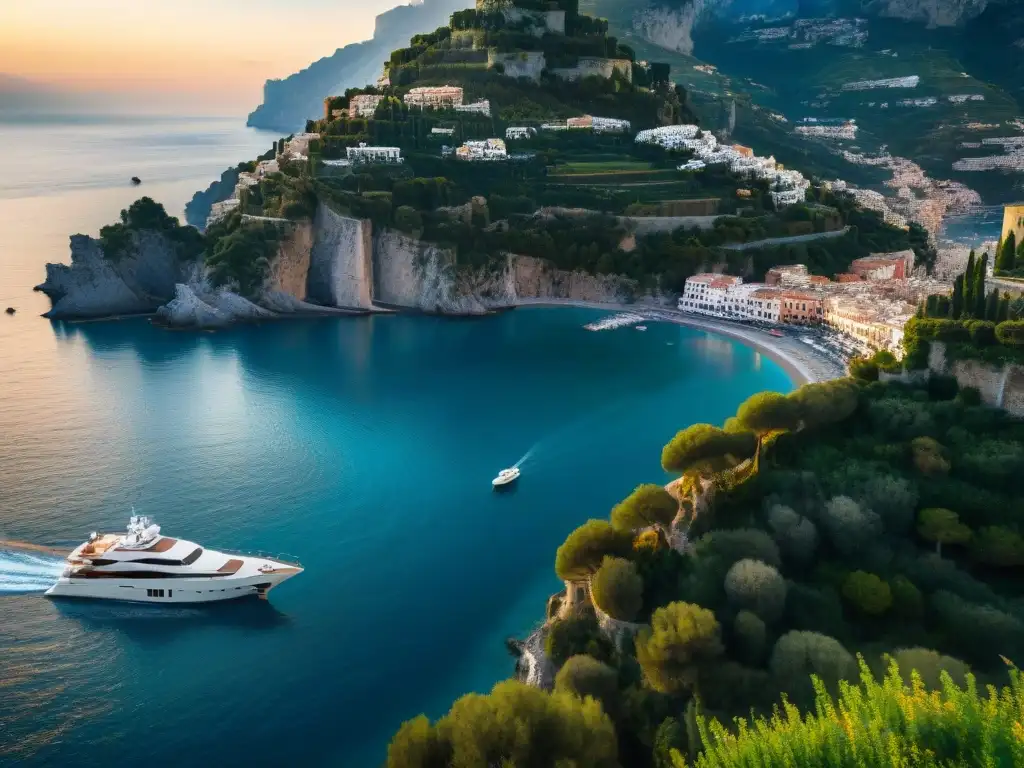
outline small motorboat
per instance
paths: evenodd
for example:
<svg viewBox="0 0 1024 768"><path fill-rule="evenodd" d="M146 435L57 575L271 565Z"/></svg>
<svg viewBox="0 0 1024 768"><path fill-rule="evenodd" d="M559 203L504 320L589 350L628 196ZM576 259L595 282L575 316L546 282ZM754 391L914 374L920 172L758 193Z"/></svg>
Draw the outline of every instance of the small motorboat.
<svg viewBox="0 0 1024 768"><path fill-rule="evenodd" d="M647 330L647 326L643 325L639 325L634 328L638 331L645 331Z"/></svg>
<svg viewBox="0 0 1024 768"><path fill-rule="evenodd" d="M784 337L784 333L777 329L771 329L767 332L771 335L777 337Z"/></svg>
<svg viewBox="0 0 1024 768"><path fill-rule="evenodd" d="M499 472L498 476L492 480L492 487L496 488L508 485L516 481L519 477L521 473L519 467L511 467L513 468L504 469Z"/></svg>

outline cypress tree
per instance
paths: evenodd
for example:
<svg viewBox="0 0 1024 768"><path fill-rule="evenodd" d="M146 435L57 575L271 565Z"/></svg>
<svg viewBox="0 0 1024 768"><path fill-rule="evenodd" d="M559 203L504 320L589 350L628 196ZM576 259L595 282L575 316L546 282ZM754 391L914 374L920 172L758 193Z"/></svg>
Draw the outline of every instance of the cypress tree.
<svg viewBox="0 0 1024 768"><path fill-rule="evenodd" d="M999 295L997 290L993 290L987 295L985 302L984 319L997 323L1000 303Z"/></svg>
<svg viewBox="0 0 1024 768"><path fill-rule="evenodd" d="M951 312L951 305L949 297L940 295L937 300L936 317L948 317Z"/></svg>
<svg viewBox="0 0 1024 768"><path fill-rule="evenodd" d="M966 273L957 277L954 283L949 319L957 320L961 318L963 312L964 302L964 289L966 278Z"/></svg>
<svg viewBox="0 0 1024 768"><path fill-rule="evenodd" d="M975 253L973 249L969 253L969 258L966 269L963 275L964 280L963 291L963 305L966 310L973 306L973 295L975 268Z"/></svg>
<svg viewBox="0 0 1024 768"><path fill-rule="evenodd" d="M938 296L933 294L928 296L925 301L924 306L923 317L937 317L938 300L937 302Z"/></svg>
<svg viewBox="0 0 1024 768"><path fill-rule="evenodd" d="M1016 251L1015 264L1015 269L1024 269L1024 238L1018 245Z"/></svg>
<svg viewBox="0 0 1024 768"><path fill-rule="evenodd" d="M986 306L986 294L985 283L988 261L988 255L986 252L976 264L976 273L974 281L974 299L973 314L978 319L984 319Z"/></svg>
<svg viewBox="0 0 1024 768"><path fill-rule="evenodd" d="M1011 301L1010 293L1004 293L999 301L996 320L997 323L1006 322L1009 318L1009 309Z"/></svg>
<svg viewBox="0 0 1024 768"><path fill-rule="evenodd" d="M1011 231L1005 242L1001 243L1000 248L997 252L997 257L995 265L996 270L1002 272L1008 272L1013 270L1015 265L1017 246L1015 234Z"/></svg>

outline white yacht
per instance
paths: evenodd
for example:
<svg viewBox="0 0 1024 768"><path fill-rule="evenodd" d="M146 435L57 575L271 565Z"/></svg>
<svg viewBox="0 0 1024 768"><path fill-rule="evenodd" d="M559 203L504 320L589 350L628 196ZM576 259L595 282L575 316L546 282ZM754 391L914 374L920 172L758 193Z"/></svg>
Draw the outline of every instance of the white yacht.
<svg viewBox="0 0 1024 768"><path fill-rule="evenodd" d="M219 601L255 595L264 600L270 589L303 571L299 564L269 557L224 553L204 548L192 542L160 535L160 528L147 517L132 515L125 534L94 534L71 552L62 575L45 595L57 597L78 597L175 604Z"/></svg>
<svg viewBox="0 0 1024 768"><path fill-rule="evenodd" d="M492 480L492 486L495 488L508 485L512 483L518 479L521 473L519 467L511 467L513 468L504 469L499 472L498 476Z"/></svg>

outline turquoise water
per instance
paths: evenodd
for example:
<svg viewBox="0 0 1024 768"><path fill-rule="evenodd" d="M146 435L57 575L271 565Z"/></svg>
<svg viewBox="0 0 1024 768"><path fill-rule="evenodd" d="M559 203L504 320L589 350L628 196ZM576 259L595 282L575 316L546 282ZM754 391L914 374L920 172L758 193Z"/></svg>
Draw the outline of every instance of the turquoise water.
<svg viewBox="0 0 1024 768"><path fill-rule="evenodd" d="M55 325L38 317L47 301L29 288L42 279L44 262L65 260L69 232L95 232L138 194L123 181L131 170L172 213L225 166L256 153L267 137L208 122L181 122L96 129L0 127L0 146L41 149L17 158L18 173L0 180L0 304L18 308L14 318L0 314L0 538L72 546L96 529L122 530L132 506L155 517L167 533L216 547L284 552L300 557L307 571L272 593L271 600L183 609L50 600L39 594L59 563L0 551L0 764L61 766L99 761L121 765L378 765L390 736L403 720L422 712L438 717L461 692L487 690L514 669L503 639L528 632L542 616L546 597L559 587L552 569L555 548L572 528L591 516L601 517L639 482L661 480L660 447L676 430L696 421L720 422L755 390L792 388L786 374L770 360L733 341L669 325L594 333L581 329L598 311L532 308L474 321L405 316L285 322L215 334L168 333L140 321ZM489 478L526 455L520 485L508 494L492 494ZM73 163L77 146L92 160L86 167Z"/></svg>

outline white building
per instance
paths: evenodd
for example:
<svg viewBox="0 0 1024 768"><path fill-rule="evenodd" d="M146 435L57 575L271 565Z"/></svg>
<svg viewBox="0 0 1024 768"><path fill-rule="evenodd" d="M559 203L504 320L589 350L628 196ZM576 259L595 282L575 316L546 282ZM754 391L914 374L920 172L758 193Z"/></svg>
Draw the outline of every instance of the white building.
<svg viewBox="0 0 1024 768"><path fill-rule="evenodd" d="M746 284L738 277L714 274L702 274L690 278L685 282L684 291L677 304L679 310L718 318L776 323L780 322L782 307L781 291L759 284Z"/></svg>
<svg viewBox="0 0 1024 768"><path fill-rule="evenodd" d="M395 164L403 162L400 147L384 147L368 146L363 142L357 147L348 147L346 151L348 160L354 164L372 163L385 164Z"/></svg>
<svg viewBox="0 0 1024 768"><path fill-rule="evenodd" d="M729 289L742 284L742 278L716 274L701 274L690 278L685 282L683 295L677 303L680 310L722 317L726 317L727 311Z"/></svg>
<svg viewBox="0 0 1024 768"><path fill-rule="evenodd" d="M410 106L438 109L443 108L457 108L463 104L464 92L461 87L449 86L439 87L419 87L411 89L404 97L404 102Z"/></svg>
<svg viewBox="0 0 1024 768"><path fill-rule="evenodd" d="M682 141L695 139L702 132L697 125L673 125L640 131L635 138L635 142L643 144L655 144L668 149L676 149L683 148Z"/></svg>
<svg viewBox="0 0 1024 768"><path fill-rule="evenodd" d="M354 96L350 99L348 111L348 115L350 119L361 118L368 118L373 116L378 106L385 97L380 95L363 94Z"/></svg>
<svg viewBox="0 0 1024 768"><path fill-rule="evenodd" d="M566 125L567 129L590 129L597 133L627 133L631 130L631 125L630 121L612 118L597 117L589 115L571 118L566 121Z"/></svg>
<svg viewBox="0 0 1024 768"><path fill-rule="evenodd" d="M702 160L690 160L679 166L677 170L684 171L692 171L703 170L707 166Z"/></svg>
<svg viewBox="0 0 1024 768"><path fill-rule="evenodd" d="M447 136L449 137L453 136L455 132L455 128L437 127L433 127L430 134L435 135Z"/></svg>
<svg viewBox="0 0 1024 768"><path fill-rule="evenodd" d="M528 127L508 127L506 131L506 140L526 140L537 134L536 128Z"/></svg>
<svg viewBox="0 0 1024 768"><path fill-rule="evenodd" d="M465 113L476 113L491 117L491 106L489 100L485 99L468 104L454 104L454 111Z"/></svg>
<svg viewBox="0 0 1024 768"><path fill-rule="evenodd" d="M470 161L502 161L508 158L507 149L503 139L493 138L481 141L468 141L455 150L455 156L459 159Z"/></svg>

